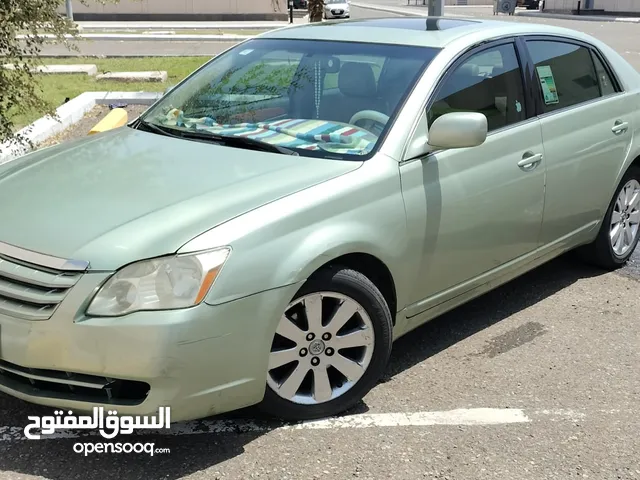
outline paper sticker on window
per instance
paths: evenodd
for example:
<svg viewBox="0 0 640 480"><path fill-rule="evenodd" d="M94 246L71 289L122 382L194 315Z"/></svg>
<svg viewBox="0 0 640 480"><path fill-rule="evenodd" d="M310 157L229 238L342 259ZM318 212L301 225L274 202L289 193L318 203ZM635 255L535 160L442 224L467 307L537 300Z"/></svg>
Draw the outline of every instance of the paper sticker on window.
<svg viewBox="0 0 640 480"><path fill-rule="evenodd" d="M559 103L559 99L557 90L552 71L550 66L538 66L537 70L544 98L545 104L550 105Z"/></svg>
<svg viewBox="0 0 640 480"><path fill-rule="evenodd" d="M253 52L253 49L246 49L242 51L238 54L241 55L247 55Z"/></svg>

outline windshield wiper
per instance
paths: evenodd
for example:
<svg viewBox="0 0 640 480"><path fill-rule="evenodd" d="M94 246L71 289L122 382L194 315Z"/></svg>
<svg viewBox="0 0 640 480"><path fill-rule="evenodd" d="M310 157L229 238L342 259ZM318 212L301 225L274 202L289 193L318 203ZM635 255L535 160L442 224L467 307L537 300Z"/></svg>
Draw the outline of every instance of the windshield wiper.
<svg viewBox="0 0 640 480"><path fill-rule="evenodd" d="M162 127L152 123L140 119L131 127L138 129L141 125L147 130L162 135L177 138L182 138L181 136L172 132L170 128Z"/></svg>
<svg viewBox="0 0 640 480"><path fill-rule="evenodd" d="M161 126L140 119L135 126L137 128L141 126L147 129L159 134L176 138L191 139L213 143L219 143L231 146L244 147L253 147L258 150L295 156L299 156L298 152L288 148L270 144L262 141L244 137L231 136L209 133L204 133L193 131L180 130Z"/></svg>
<svg viewBox="0 0 640 480"><path fill-rule="evenodd" d="M180 130L179 135L183 137L197 140L219 142L229 146L246 147L254 147L258 150L289 155L298 156L299 154L294 150L284 147L267 143L262 141L245 137L241 137L230 135L223 135L211 133L203 133L195 131L188 131Z"/></svg>

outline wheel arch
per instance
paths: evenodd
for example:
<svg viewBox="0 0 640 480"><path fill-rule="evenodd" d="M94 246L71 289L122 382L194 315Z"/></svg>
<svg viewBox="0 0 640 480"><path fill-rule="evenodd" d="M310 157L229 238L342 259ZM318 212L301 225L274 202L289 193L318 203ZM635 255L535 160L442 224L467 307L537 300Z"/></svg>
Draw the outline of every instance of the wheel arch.
<svg viewBox="0 0 640 480"><path fill-rule="evenodd" d="M397 309L397 294L394 276L388 266L376 256L369 253L359 252L352 252L339 255L329 260L325 254L322 258L326 260L324 263L318 264L323 260L319 260L309 276L310 277L325 269L342 267L351 269L357 271L365 276L379 289L386 301L391 313L393 325L395 326Z"/></svg>

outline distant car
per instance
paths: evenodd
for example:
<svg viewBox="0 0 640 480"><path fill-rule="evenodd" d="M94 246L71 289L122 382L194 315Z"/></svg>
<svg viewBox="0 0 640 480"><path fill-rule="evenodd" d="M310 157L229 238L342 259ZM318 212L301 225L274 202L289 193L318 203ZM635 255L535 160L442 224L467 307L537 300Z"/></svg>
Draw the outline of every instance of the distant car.
<svg viewBox="0 0 640 480"><path fill-rule="evenodd" d="M540 4L540 0L518 0L518 6L524 7L528 10L540 9L539 8Z"/></svg>
<svg viewBox="0 0 640 480"><path fill-rule="evenodd" d="M329 19L350 18L350 0L325 0L324 11L323 15L325 19Z"/></svg>
<svg viewBox="0 0 640 480"><path fill-rule="evenodd" d="M426 322L572 249L600 268L615 269L625 264L638 244L640 217L640 75L611 47L583 33L546 25L444 18L392 18L294 26L267 32L230 48L193 73L127 126L37 151L0 166L0 390L27 401L81 412L100 405L126 415L147 415L169 405L173 421L199 418L257 404L269 414L291 420L333 416L359 403L385 372L393 342Z"/></svg>
<svg viewBox="0 0 640 480"><path fill-rule="evenodd" d="M294 9L307 9L308 7L308 0L293 0L293 3Z"/></svg>

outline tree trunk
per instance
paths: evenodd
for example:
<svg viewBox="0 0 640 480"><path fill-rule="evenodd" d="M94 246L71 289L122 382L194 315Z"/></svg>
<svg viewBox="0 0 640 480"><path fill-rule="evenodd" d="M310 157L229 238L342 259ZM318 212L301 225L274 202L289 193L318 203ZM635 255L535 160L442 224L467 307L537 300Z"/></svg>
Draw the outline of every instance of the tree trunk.
<svg viewBox="0 0 640 480"><path fill-rule="evenodd" d="M324 0L309 0L309 22L322 22L324 4Z"/></svg>

